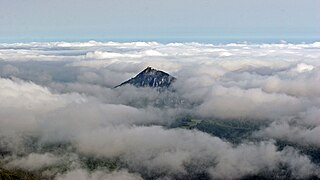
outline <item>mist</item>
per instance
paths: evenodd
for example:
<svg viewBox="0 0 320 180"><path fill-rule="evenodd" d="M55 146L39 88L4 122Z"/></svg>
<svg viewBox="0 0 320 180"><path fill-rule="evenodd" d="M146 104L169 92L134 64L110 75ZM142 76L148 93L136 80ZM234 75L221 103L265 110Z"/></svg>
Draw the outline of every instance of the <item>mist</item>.
<svg viewBox="0 0 320 180"><path fill-rule="evenodd" d="M284 42L275 44L259 44L239 43L215 45L211 44L186 43L129 42L125 43L88 41L90 42L44 42L0 44L0 168L25 171L40 177L60 180L65 179L88 179L92 180L109 179L230 179L252 178L295 179L320 178L320 160L318 156L320 152L320 61L320 42L311 43L293 44ZM178 79L171 85L174 90L159 91L146 87L125 86L118 88L114 87L133 77L148 66L164 71Z"/></svg>

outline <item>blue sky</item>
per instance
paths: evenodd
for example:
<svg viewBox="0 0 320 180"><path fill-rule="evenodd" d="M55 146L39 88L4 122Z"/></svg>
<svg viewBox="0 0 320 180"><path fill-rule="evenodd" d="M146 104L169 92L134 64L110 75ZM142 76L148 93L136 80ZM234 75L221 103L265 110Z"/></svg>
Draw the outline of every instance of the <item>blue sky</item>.
<svg viewBox="0 0 320 180"><path fill-rule="evenodd" d="M278 39L296 39L317 41L320 36L320 13L318 13L320 6L320 0L196 0L0 0L0 42L55 40L85 40L89 39L100 40L157 40L165 39L169 41L186 40L192 41L213 39L238 39L242 40L259 39L263 40Z"/></svg>

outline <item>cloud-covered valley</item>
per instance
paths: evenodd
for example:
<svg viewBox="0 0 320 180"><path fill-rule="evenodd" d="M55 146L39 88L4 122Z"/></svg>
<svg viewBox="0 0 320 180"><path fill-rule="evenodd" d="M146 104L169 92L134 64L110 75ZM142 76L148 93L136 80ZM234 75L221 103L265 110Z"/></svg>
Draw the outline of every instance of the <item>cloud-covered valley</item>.
<svg viewBox="0 0 320 180"><path fill-rule="evenodd" d="M233 179L249 178L294 179L320 178L320 138L320 43L304 44L281 43L277 44L250 44L246 43L217 45L193 43L177 43L163 44L155 42L131 42L125 43L88 41L90 42L46 42L0 44L0 169L26 171L42 178L63 179L88 179L92 180L109 179ZM174 90L160 91L147 87L139 88L129 85L118 88L114 87L133 77L148 66L164 71L178 79L172 84Z"/></svg>

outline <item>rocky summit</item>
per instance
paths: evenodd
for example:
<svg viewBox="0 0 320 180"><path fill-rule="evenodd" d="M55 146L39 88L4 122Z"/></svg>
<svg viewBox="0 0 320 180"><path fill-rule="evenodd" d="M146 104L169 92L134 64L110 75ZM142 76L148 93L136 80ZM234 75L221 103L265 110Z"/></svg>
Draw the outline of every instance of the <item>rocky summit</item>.
<svg viewBox="0 0 320 180"><path fill-rule="evenodd" d="M158 70L151 68L153 67L148 67L134 77L126 81L115 87L115 88L126 85L132 85L138 87L142 87L161 88L167 88L177 79L165 72Z"/></svg>

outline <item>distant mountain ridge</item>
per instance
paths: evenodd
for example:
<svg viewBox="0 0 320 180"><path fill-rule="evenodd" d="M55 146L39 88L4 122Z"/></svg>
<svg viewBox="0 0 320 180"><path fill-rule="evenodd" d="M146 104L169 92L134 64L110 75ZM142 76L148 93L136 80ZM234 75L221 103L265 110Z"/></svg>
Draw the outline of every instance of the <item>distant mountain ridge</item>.
<svg viewBox="0 0 320 180"><path fill-rule="evenodd" d="M142 87L161 88L168 88L176 79L176 78L163 71L157 70L151 67L148 67L134 77L124 82L117 86L115 86L115 88L129 84L137 87Z"/></svg>

